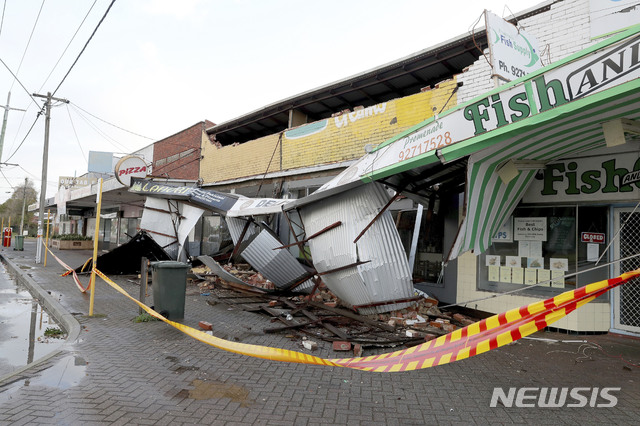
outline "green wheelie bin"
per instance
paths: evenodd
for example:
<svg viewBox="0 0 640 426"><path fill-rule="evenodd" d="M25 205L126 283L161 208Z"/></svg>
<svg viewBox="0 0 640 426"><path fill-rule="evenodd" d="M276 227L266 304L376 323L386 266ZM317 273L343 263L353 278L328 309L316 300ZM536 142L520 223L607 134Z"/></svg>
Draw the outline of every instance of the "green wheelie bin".
<svg viewBox="0 0 640 426"><path fill-rule="evenodd" d="M25 250L24 249L24 236L22 235L15 235L14 238L14 250L21 251Z"/></svg>
<svg viewBox="0 0 640 426"><path fill-rule="evenodd" d="M156 262L151 262L154 310L167 318L172 320L184 318L186 291L186 278L190 265L182 262L174 261L158 261Z"/></svg>

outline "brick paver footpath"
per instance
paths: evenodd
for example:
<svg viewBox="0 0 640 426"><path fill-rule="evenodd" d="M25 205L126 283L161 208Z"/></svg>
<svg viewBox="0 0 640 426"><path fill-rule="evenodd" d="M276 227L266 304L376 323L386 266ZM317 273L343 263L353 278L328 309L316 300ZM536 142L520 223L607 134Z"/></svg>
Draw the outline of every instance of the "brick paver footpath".
<svg viewBox="0 0 640 426"><path fill-rule="evenodd" d="M518 423L553 424L637 424L640 416L640 340L618 335L573 335L545 332L469 359L437 367L405 373L371 373L348 369L274 362L221 351L193 339L161 322L134 323L138 307L98 279L93 317L89 317L89 296L79 292L70 277L59 277L64 270L49 256L46 267L35 264L35 242L27 239L24 252L5 248L1 253L8 270L49 299L44 304L66 320L71 336L60 352L0 380L0 424L121 425L244 424L289 425L345 424L352 425L495 424ZM233 309L222 300L188 291L184 324L197 328L199 320L213 323L213 335L230 340L309 352L284 334L263 334L262 329L273 325L265 316ZM76 268L90 256L90 251L55 251L69 265ZM123 277L111 277L136 298L140 287ZM313 354L323 357L344 357L323 343ZM552 395L559 401L564 388L568 388L560 407L541 407ZM514 398L502 398L490 407L495 387Z"/></svg>

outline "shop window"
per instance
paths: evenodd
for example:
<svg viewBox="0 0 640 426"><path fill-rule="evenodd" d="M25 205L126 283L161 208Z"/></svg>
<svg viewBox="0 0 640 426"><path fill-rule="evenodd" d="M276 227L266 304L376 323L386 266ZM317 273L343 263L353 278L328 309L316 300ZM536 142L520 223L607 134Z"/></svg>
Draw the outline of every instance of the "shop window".
<svg viewBox="0 0 640 426"><path fill-rule="evenodd" d="M226 223L222 217L216 215L214 216L204 216L202 219L202 238L201 253L204 255L213 255L229 245L233 245L232 239L227 227Z"/></svg>
<svg viewBox="0 0 640 426"><path fill-rule="evenodd" d="M424 207L422 214L413 270L413 282L424 282L443 285L443 268L444 216L443 212L439 211L440 203L436 201ZM402 242L408 257L410 257L411 246L416 222L417 210L392 212Z"/></svg>
<svg viewBox="0 0 640 426"><path fill-rule="evenodd" d="M523 289L520 294L548 297L609 277L607 267L595 268L596 262L606 246L608 223L608 208L604 206L596 207L573 206L537 207L519 206L494 237L488 250L478 257L478 289L499 292L504 292L517 289ZM608 259L604 258L599 264L606 264Z"/></svg>

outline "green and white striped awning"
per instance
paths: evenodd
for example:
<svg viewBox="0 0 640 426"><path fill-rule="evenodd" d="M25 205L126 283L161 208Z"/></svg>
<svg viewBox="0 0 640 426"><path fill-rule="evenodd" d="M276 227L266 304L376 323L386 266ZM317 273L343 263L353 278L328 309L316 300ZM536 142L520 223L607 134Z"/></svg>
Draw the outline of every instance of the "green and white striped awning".
<svg viewBox="0 0 640 426"><path fill-rule="evenodd" d="M629 60L629 72L619 78L620 84L571 101L539 113L517 122L443 149L440 156L448 162L466 155L470 155L467 169L466 212L455 243L450 255L450 259L470 250L477 254L484 252L491 244L491 238L511 214L523 196L537 171L530 164L542 165L548 162L573 157L584 152L607 146L602 124L620 119L640 120L640 65L639 60L640 40L636 31L635 36L604 51L597 50L581 60L592 68L600 66L600 72L615 74L609 67L624 70L622 61ZM510 160L524 164L524 170L517 170L517 175L506 184L498 173L498 169ZM583 76L584 86L588 88L591 75ZM603 59L612 61L603 66ZM581 67L572 67L579 72ZM563 67L557 69L562 74Z"/></svg>
<svg viewBox="0 0 640 426"><path fill-rule="evenodd" d="M491 243L491 238L511 214L529 186L536 173L535 169L521 170L515 178L505 184L498 174L497 169L510 160L529 160L543 164L550 161L573 157L583 152L606 146L601 123L621 118L640 120L640 80L637 79L600 93L554 109L523 121L517 132L494 138L490 141L479 141L479 144L490 146L471 154L467 167L466 213L450 258L472 249L476 254L485 251ZM457 157L461 152L444 152L444 158Z"/></svg>

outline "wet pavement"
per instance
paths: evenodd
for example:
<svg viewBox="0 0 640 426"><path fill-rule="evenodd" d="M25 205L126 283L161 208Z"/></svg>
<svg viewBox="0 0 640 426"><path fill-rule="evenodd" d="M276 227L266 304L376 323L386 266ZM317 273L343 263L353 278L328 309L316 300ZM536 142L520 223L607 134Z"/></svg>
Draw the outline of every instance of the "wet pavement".
<svg viewBox="0 0 640 426"><path fill-rule="evenodd" d="M97 283L94 317L88 316L90 296L80 293L70 277L59 277L64 270L49 256L47 267L35 264L35 242L27 239L23 253L6 249L0 253L7 263L40 297L52 299L42 302L59 322L69 328L70 338L57 351L26 368L0 378L0 424L60 424L64 425L119 424L270 424L286 425L355 424L500 424L507 423L572 424L590 423L637 424L640 412L640 339L608 334L583 336L546 332L469 359L429 369L400 373L368 373L349 369L274 362L221 351L193 339L161 322L135 323L138 307L102 282ZM298 341L283 334L263 334L262 329L273 325L266 316L234 309L219 299L212 307L211 296L201 296L196 290L187 293L184 324L197 328L198 321L212 322L214 335L225 339L307 352ZM494 388L502 388L506 394L512 388L530 388L529 397L543 388L583 388L584 405L580 399L569 399L561 408L521 407L490 406ZM78 267L91 255L91 251L55 251L69 266ZM129 277L110 277L136 298L140 287ZM324 357L344 356L323 343L313 355ZM603 397L602 388L614 388L615 404L609 407L597 407L610 401Z"/></svg>
<svg viewBox="0 0 640 426"><path fill-rule="evenodd" d="M65 340L61 338L44 336L47 329L60 330L58 326L44 309L38 301L34 299L25 286L17 283L12 274L8 273L3 263L0 262L0 378L18 367L24 366L60 348Z"/></svg>

